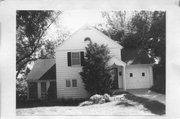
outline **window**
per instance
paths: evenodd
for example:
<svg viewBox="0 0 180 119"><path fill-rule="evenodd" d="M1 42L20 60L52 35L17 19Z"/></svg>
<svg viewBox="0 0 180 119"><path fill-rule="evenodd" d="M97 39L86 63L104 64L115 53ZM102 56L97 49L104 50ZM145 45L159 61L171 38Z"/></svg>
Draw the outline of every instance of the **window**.
<svg viewBox="0 0 180 119"><path fill-rule="evenodd" d="M46 84L46 82L41 82L41 99L46 99L47 97Z"/></svg>
<svg viewBox="0 0 180 119"><path fill-rule="evenodd" d="M71 84L70 80L66 80L66 87L70 87L71 85Z"/></svg>
<svg viewBox="0 0 180 119"><path fill-rule="evenodd" d="M35 82L30 82L28 83L29 93L29 99L37 99L38 97L38 92L37 83Z"/></svg>
<svg viewBox="0 0 180 119"><path fill-rule="evenodd" d="M133 73L130 73L130 77L133 77Z"/></svg>
<svg viewBox="0 0 180 119"><path fill-rule="evenodd" d="M122 76L122 72L120 70L119 75L120 76Z"/></svg>
<svg viewBox="0 0 180 119"><path fill-rule="evenodd" d="M73 65L80 65L81 64L80 59L80 52L72 52L71 56L72 64Z"/></svg>
<svg viewBox="0 0 180 119"><path fill-rule="evenodd" d="M77 81L78 80L74 79L72 81L72 87L77 87Z"/></svg>
<svg viewBox="0 0 180 119"><path fill-rule="evenodd" d="M145 76L145 74L146 73L142 72L142 76Z"/></svg>
<svg viewBox="0 0 180 119"><path fill-rule="evenodd" d="M87 37L83 40L86 41L90 41L92 40L88 37Z"/></svg>

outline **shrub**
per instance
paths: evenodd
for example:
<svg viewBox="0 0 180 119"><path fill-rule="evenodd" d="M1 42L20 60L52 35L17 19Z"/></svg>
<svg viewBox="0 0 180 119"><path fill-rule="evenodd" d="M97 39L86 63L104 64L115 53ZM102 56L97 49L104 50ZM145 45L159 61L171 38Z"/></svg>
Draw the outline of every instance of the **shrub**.
<svg viewBox="0 0 180 119"><path fill-rule="evenodd" d="M106 102L104 98L103 98L99 100L98 104L102 104Z"/></svg>
<svg viewBox="0 0 180 119"><path fill-rule="evenodd" d="M91 101L96 104L98 104L103 97L102 95L96 94L90 97L90 101Z"/></svg>
<svg viewBox="0 0 180 119"><path fill-rule="evenodd" d="M79 106L85 106L92 105L94 103L91 101L85 101L81 103L80 102Z"/></svg>
<svg viewBox="0 0 180 119"><path fill-rule="evenodd" d="M153 85L150 89L150 90L158 93L165 94L165 87L160 84L161 85Z"/></svg>
<svg viewBox="0 0 180 119"><path fill-rule="evenodd" d="M111 69L107 64L110 58L109 53L109 49L104 45L99 45L96 43L92 43L90 40L90 42L86 48L86 55L83 63L83 67L82 72L80 72L81 77L83 81L85 88L91 95L98 94L103 94L108 92L111 88L112 83L111 74Z"/></svg>
<svg viewBox="0 0 180 119"><path fill-rule="evenodd" d="M17 102L21 101L25 101L27 98L27 82L22 78L20 78L16 80L16 100Z"/></svg>
<svg viewBox="0 0 180 119"><path fill-rule="evenodd" d="M104 94L103 97L105 100L105 102L110 102L111 100L111 98L109 94Z"/></svg>

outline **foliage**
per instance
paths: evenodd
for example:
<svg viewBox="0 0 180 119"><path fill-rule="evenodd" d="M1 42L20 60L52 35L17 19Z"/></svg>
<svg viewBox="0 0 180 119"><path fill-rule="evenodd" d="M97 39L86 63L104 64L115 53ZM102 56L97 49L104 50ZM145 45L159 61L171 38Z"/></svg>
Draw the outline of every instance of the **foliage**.
<svg viewBox="0 0 180 119"><path fill-rule="evenodd" d="M123 37L124 37L126 30L127 32L126 15L126 11L114 11L112 12L102 12L102 16L106 19L107 23L107 27L108 27L107 31L103 30L103 31L106 35L111 37L113 40L121 42L122 38Z"/></svg>
<svg viewBox="0 0 180 119"><path fill-rule="evenodd" d="M18 78L16 82L16 101L23 101L27 99L27 83L24 79L23 81L23 78Z"/></svg>
<svg viewBox="0 0 180 119"><path fill-rule="evenodd" d="M115 11L111 12L103 12L102 15L106 20L107 21L105 26L108 26L107 29L100 29L104 33L109 36L114 40L119 42L124 48L122 50L122 60L127 63L130 64L134 63L135 64L139 63L142 64L154 64L154 70L159 69L163 72L161 73L157 72L156 74L154 71L154 82L155 82L159 81L151 88L154 90L158 92L165 92L165 67L166 69L165 62L166 62L165 57L166 51L165 47L166 43L166 34L165 36L166 29L165 25L166 21L166 13L161 11L143 11L125 12L127 13L125 15L123 11ZM131 17L127 18L128 16L129 13ZM123 24L125 25L121 25L121 23ZM162 77L164 78L159 78Z"/></svg>
<svg viewBox="0 0 180 119"><path fill-rule="evenodd" d="M16 76L17 78L20 72L22 73L24 68L26 68L26 65L31 61L36 60L37 56L37 51L41 50L41 41L44 36L46 33L46 31L61 13L62 12L46 11L17 11L16 19L17 23L16 30L16 68L17 74L16 72Z"/></svg>
<svg viewBox="0 0 180 119"><path fill-rule="evenodd" d="M103 12L102 15L106 20L106 26L108 26L108 29L101 30L106 34L107 34L114 40L119 42L124 48L122 51L122 55L123 61L127 62L127 64L130 60L132 63L153 63L158 65L165 66L165 12L159 11L149 12L151 11L138 11L130 12L118 11L115 11L111 12ZM128 14L131 14L131 17L128 17ZM132 55L127 55L127 54L131 54ZM158 58L158 63L157 61Z"/></svg>
<svg viewBox="0 0 180 119"><path fill-rule="evenodd" d="M84 106L93 105L93 102L91 101L85 101L79 104L80 107Z"/></svg>
<svg viewBox="0 0 180 119"><path fill-rule="evenodd" d="M103 45L98 45L97 43L93 43L90 41L86 48L86 56L85 60L83 64L83 67L82 72L80 72L81 77L84 83L85 88L91 95L96 94L103 94L109 91L110 87L111 89L112 80L110 79L111 77L110 71L111 69L107 64L110 58L109 54L109 50L108 50L107 46Z"/></svg>

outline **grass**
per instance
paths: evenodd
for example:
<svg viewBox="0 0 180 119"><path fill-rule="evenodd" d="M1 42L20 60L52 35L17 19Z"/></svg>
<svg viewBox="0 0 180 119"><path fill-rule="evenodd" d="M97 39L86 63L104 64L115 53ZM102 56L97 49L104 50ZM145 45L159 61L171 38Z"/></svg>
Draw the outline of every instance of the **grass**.
<svg viewBox="0 0 180 119"><path fill-rule="evenodd" d="M132 100L130 101L136 102L143 105L144 107L153 113L159 115L164 115L165 113L165 104L162 103L157 101L148 99L143 97L139 97L129 93L129 92L124 91L120 90L113 90L115 91L111 91L111 95L117 95L126 94L125 97L127 100ZM123 105L127 107L129 106L133 106L133 105L126 101L124 102L122 101L121 103L120 101L118 105Z"/></svg>
<svg viewBox="0 0 180 119"><path fill-rule="evenodd" d="M102 104L96 104L88 106L79 107L78 104L86 100L84 99L66 99L47 101L39 101L41 100L35 101L27 101L19 103L17 103L17 114L21 115L26 114L35 114L45 115L49 114L62 115L108 115L146 115L150 114L163 115L165 114L165 106L164 104L157 101L151 100L146 98L140 97L134 95L124 91L120 91L116 90L117 91L111 91L111 96L115 96L119 95L124 94L124 99L119 101L113 101L108 103Z"/></svg>

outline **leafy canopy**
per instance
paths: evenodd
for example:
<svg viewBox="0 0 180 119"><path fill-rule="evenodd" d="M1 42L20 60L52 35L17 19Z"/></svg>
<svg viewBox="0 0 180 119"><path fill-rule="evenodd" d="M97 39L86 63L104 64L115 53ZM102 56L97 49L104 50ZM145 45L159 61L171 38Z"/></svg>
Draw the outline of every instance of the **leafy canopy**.
<svg viewBox="0 0 180 119"><path fill-rule="evenodd" d="M102 16L106 19L106 23L107 29L99 29L104 33L109 36L114 40L119 42L124 48L122 51L122 60L126 62L132 61L132 63L143 63L141 64L153 63L159 66L165 67L165 12L159 11L135 11L131 12L123 11L113 11L111 12L102 12ZM158 58L158 63L157 61Z"/></svg>
<svg viewBox="0 0 180 119"><path fill-rule="evenodd" d="M17 11L16 18L17 25L16 28L16 69L17 72L16 75L17 78L20 72L22 73L23 69L25 69L27 64L31 61L36 60L37 56L37 51L40 51L41 49L42 43L42 39L46 33L47 29L54 23L56 19L61 13L62 12L46 11Z"/></svg>

